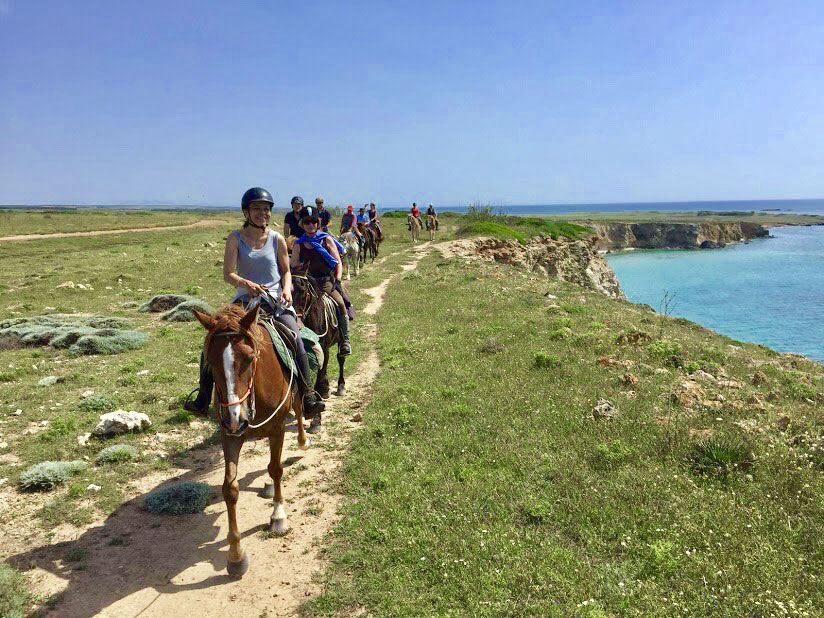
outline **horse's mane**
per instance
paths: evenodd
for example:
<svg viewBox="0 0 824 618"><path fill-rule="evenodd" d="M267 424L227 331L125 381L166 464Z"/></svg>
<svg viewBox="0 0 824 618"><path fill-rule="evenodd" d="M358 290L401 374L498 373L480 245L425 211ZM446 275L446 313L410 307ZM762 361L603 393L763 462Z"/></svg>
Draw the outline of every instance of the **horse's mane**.
<svg viewBox="0 0 824 618"><path fill-rule="evenodd" d="M225 332L240 332L240 321L246 312L242 307L236 304L230 303L221 307L213 317L216 325L207 333L204 345L204 349L207 353L214 333ZM258 328L253 328L248 331L249 336L253 339L256 346L260 346L263 342L261 334Z"/></svg>

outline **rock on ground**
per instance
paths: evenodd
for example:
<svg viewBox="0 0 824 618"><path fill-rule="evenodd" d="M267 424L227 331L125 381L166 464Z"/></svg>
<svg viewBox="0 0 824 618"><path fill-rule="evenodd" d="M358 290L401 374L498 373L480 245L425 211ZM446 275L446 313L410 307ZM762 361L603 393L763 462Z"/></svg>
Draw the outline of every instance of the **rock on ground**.
<svg viewBox="0 0 824 618"><path fill-rule="evenodd" d="M117 411L102 414L97 425L93 431L94 434L99 436L114 435L130 431L137 431L151 426L151 421L146 414L134 411L116 410Z"/></svg>

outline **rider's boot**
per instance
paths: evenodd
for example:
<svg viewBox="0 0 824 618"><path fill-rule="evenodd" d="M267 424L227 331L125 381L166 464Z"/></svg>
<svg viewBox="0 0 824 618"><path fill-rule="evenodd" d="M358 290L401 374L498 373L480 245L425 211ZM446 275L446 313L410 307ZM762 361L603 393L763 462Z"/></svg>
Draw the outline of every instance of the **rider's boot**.
<svg viewBox="0 0 824 618"><path fill-rule="evenodd" d="M207 416L210 402L212 398L212 394L214 382L210 369L205 363L201 353L200 368L199 385L196 398L194 400L187 398L183 404L183 408L188 411L201 416Z"/></svg>
<svg viewBox="0 0 824 618"><path fill-rule="evenodd" d="M339 356L346 356L351 354L352 350L349 338L349 320L346 311L342 311L338 310L339 317L338 324L340 333L339 352Z"/></svg>
<svg viewBox="0 0 824 618"><path fill-rule="evenodd" d="M311 418L319 415L325 408L325 404L321 398L316 393L311 385L311 374L305 349L299 346L296 358L298 369L298 389L303 401L304 418Z"/></svg>

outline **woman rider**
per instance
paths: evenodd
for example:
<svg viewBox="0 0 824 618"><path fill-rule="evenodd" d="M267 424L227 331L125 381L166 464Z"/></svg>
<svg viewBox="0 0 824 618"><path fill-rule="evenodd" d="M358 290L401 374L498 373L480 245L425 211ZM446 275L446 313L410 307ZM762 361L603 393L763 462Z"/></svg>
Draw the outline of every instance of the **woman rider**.
<svg viewBox="0 0 824 618"><path fill-rule="evenodd" d="M322 291L330 295L339 307L339 328L341 339L339 345L339 354L343 356L351 354L351 345L349 339L349 322L344 299L337 287L341 285L342 271L342 263L337 241L327 233L319 231L319 216L316 208L306 207L301 212L300 223L305 232L293 245L291 260L291 267L295 269L302 264L306 266L309 274L318 284Z"/></svg>
<svg viewBox="0 0 824 618"><path fill-rule="evenodd" d="M382 241L382 229L376 208L376 203L370 203L367 213L369 217L370 224L374 226L377 231L378 239Z"/></svg>
<svg viewBox="0 0 824 618"><path fill-rule="evenodd" d="M237 289L231 302L246 305L254 298L261 297L261 309L294 332L297 351L296 358L299 374L297 382L307 418L325 409L325 404L316 395L310 385L310 373L308 361L301 337L299 336L296 315L292 306L292 284L286 242L282 235L268 227L274 202L268 190L256 187L248 190L242 197L241 208L245 219L242 229L232 232L226 239L223 267L223 280ZM201 359L201 367L199 391L196 400L184 402L184 409L205 415L212 397L213 381L210 369Z"/></svg>

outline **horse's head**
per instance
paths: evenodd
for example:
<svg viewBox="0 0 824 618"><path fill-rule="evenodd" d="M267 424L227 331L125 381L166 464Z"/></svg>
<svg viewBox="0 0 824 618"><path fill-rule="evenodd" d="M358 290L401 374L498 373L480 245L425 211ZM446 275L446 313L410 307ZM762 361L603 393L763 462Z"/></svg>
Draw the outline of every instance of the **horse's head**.
<svg viewBox="0 0 824 618"><path fill-rule="evenodd" d="M248 428L252 407L250 403L254 396L254 382L258 358L259 341L254 329L259 311L259 305L247 311L235 305L225 305L214 317L193 309L193 313L207 331L204 346L205 361L211 368L219 403L218 412L220 423L228 435L240 436Z"/></svg>
<svg viewBox="0 0 824 618"><path fill-rule="evenodd" d="M293 286L293 300L295 311L301 316L305 316L311 308L315 300L319 295L311 277L298 275L292 276Z"/></svg>

